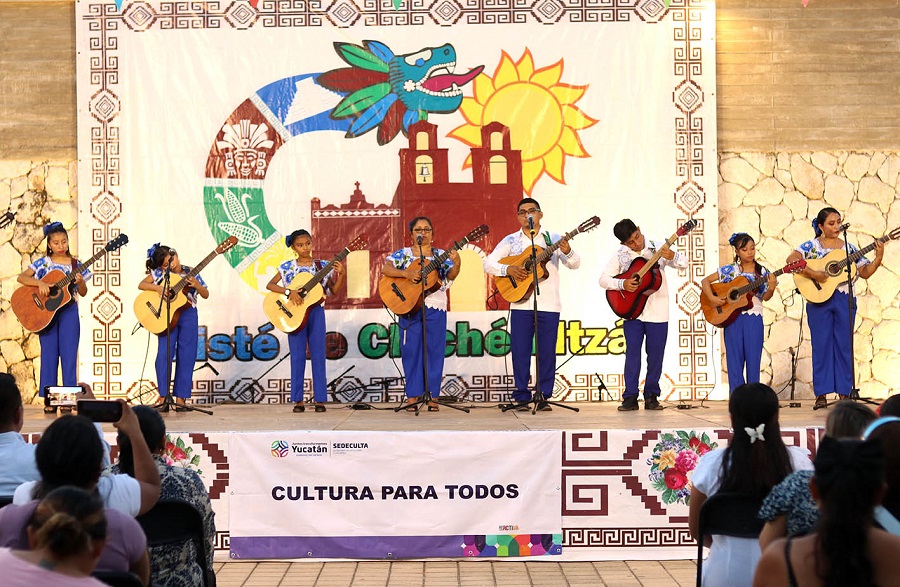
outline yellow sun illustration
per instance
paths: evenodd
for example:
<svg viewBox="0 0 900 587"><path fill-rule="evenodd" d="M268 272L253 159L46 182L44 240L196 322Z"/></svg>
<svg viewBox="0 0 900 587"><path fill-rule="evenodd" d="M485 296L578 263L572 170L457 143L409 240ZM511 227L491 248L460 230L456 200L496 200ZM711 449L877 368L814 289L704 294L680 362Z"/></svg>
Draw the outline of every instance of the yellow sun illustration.
<svg viewBox="0 0 900 587"><path fill-rule="evenodd" d="M564 171L565 157L589 157L582 144L577 132L598 123L574 105L580 100L588 86L577 86L560 82L563 71L563 60L547 67L536 70L528 48L517 63L504 51L492 78L483 72L473 82L474 97L464 97L460 110L467 123L450 132L448 136L455 138L472 147L481 147L481 127L492 122L500 122L510 129L512 148L521 151L523 189L530 196L537 181L545 173L558 182L565 184ZM471 154L465 161L463 168L471 168Z"/></svg>

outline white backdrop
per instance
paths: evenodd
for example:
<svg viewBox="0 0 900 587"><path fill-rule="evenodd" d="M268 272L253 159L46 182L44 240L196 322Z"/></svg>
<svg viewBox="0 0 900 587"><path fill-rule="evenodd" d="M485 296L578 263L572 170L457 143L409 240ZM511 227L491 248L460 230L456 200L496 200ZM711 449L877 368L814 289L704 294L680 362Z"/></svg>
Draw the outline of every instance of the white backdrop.
<svg viewBox="0 0 900 587"><path fill-rule="evenodd" d="M198 367L209 362L219 373L204 368L194 376L197 401L245 400L283 402L289 377L288 360L274 366L287 351L285 335L268 329L259 294L277 264L289 257L280 237L296 228L311 227L313 197L324 207L347 205L357 181L369 206L399 206L398 218L405 223L415 212L395 194L404 180L397 153L410 145L403 135L379 146L375 130L355 138L345 138L346 121L326 121L341 97L306 78L277 98L282 111L260 109L273 142L263 173L229 177L208 168L224 125L234 125L266 101L260 90L280 80L347 67L334 44L377 40L399 55L452 44L457 76L483 65L481 76L460 86L465 102L460 110L427 113L447 154L449 182L471 186L473 171L464 164L482 123L471 115L498 116L509 126L511 146L524 159L523 190L503 200L509 215L494 215L490 223L494 240L517 229L513 210L519 197L530 194L542 203L546 228L565 233L593 214L602 218L601 227L572 241L584 260L579 271L562 270L563 327L558 364L578 352L558 373L555 391L557 399L595 399L601 378L615 395L622 390L623 340L596 280L617 244L611 229L620 218L632 217L650 238L663 240L690 216L702 225L676 246L690 255L691 267L683 276L669 273L672 317L663 386L667 398L724 397L724 386L714 392L718 338L708 336L698 315L699 280L717 266L714 11L713 2L607 1L577 12L545 1L526 11L448 2L400 7L336 2L320 9L292 2L213 4L123 3L80 0L77 4L80 199L85 251L120 231L128 234L132 243L99 272L88 336L82 336L82 368L104 393L134 395L143 369L148 391L154 388L152 348L144 370L146 333L132 334L131 304L144 273L145 250L156 241L176 247L185 264L196 263L222 239L220 203L203 191L216 184L239 188L234 223L255 229L227 259L215 259L203 273L212 295L200 304L201 344ZM328 312L328 328L345 336L347 351L329 363L329 378L354 367L340 386L353 387L400 375L397 362L360 342L360 335L389 328L392 318L382 309L353 307L353 300ZM474 357L451 351L445 369L444 391L485 400L503 399L509 385L507 354L503 348ZM449 313L448 331L476 329L486 338L507 313L485 309ZM451 232L453 203L443 196L423 205L436 224L435 241L444 246L463 235ZM319 112L318 127L333 125L341 130L290 127ZM507 101L494 108L483 105L503 90ZM320 233L317 247L340 248ZM479 270L475 254L464 262L467 271ZM395 381L388 388L395 396L403 388ZM508 98L515 83L520 101Z"/></svg>

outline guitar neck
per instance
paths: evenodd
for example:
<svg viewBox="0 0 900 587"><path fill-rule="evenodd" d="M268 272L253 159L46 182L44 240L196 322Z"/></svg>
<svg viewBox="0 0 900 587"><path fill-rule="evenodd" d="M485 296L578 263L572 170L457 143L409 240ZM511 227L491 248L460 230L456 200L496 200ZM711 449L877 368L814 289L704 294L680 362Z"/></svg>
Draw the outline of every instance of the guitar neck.
<svg viewBox="0 0 900 587"><path fill-rule="evenodd" d="M663 248L670 247L677 239L679 235L677 231L668 239L666 241L664 246L657 248L657 250L647 262L636 274L641 278L655 266L661 257Z"/></svg>
<svg viewBox="0 0 900 587"><path fill-rule="evenodd" d="M565 234L557 241L546 247L537 257L537 262L541 263L550 258L555 251L560 248L562 243L571 239L581 232L577 227L575 230Z"/></svg>
<svg viewBox="0 0 900 587"><path fill-rule="evenodd" d="M176 295L182 291L187 285L188 280L192 279L198 275L219 253L215 250L214 250L191 270L173 289L173 290Z"/></svg>
<svg viewBox="0 0 900 587"><path fill-rule="evenodd" d="M89 259L75 267L66 277L59 281L56 285L63 288L67 287L74 282L76 275L80 274L108 252L105 248L102 248Z"/></svg>
<svg viewBox="0 0 900 587"><path fill-rule="evenodd" d="M347 257L351 251L350 249L345 247L317 272L314 275L304 286L304 288L309 289L322 282L326 276L330 273L335 263L341 261Z"/></svg>
<svg viewBox="0 0 900 587"><path fill-rule="evenodd" d="M423 276L428 274L442 265L449 257L451 251L459 250L465 246L470 240L468 236L467 236L462 239L462 241L456 242L450 248L439 255L435 256L423 269Z"/></svg>
<svg viewBox="0 0 900 587"><path fill-rule="evenodd" d="M756 290L768 280L768 274L757 278L744 286L741 287L736 290L739 295L743 295L749 292ZM786 269L784 267L771 273L776 278L785 273Z"/></svg>
<svg viewBox="0 0 900 587"><path fill-rule="evenodd" d="M874 250L877 244L886 242L891 239L891 235L886 235L877 239L867 246L862 248L851 254L845 259L839 262L841 267L845 267L848 262L854 263L870 251Z"/></svg>

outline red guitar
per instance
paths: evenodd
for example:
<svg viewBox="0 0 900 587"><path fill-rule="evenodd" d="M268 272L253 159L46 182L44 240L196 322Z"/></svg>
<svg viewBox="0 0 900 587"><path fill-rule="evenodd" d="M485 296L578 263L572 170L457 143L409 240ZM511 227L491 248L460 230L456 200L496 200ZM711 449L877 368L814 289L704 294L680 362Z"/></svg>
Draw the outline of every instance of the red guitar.
<svg viewBox="0 0 900 587"><path fill-rule="evenodd" d="M67 276L63 271L55 269L47 273L40 281L50 285L49 295L45 297L40 294L38 286L21 286L13 294L10 299L12 310L24 328L32 332L41 331L51 323L57 312L72 301L72 287L76 275L81 273L99 259L109 252L116 250L128 242L128 238L126 234L121 234L109 242L89 259L76 267Z"/></svg>
<svg viewBox="0 0 900 587"><path fill-rule="evenodd" d="M715 306L706 295L702 295L700 301L702 311L706 320L711 324L724 328L734 322L742 311L752 308L753 304L752 297L755 291L768 281L768 274L751 281L743 276L737 276L732 281L723 283L714 283L709 286L715 295L727 298L728 302L722 306ZM772 273L776 278L785 273L795 273L803 270L807 264L805 260L799 259Z"/></svg>
<svg viewBox="0 0 900 587"><path fill-rule="evenodd" d="M664 246L659 248L649 260L639 257L634 260L626 271L616 276L616 279L630 280L636 277L639 279L638 288L632 292L621 290L607 290L606 295L608 303L615 314L626 319L635 319L641 314L650 295L659 289L662 283L662 276L661 271L657 263L661 257L663 248L671 246L679 237L683 236L695 228L698 224L696 220L691 219L684 224L666 241Z"/></svg>

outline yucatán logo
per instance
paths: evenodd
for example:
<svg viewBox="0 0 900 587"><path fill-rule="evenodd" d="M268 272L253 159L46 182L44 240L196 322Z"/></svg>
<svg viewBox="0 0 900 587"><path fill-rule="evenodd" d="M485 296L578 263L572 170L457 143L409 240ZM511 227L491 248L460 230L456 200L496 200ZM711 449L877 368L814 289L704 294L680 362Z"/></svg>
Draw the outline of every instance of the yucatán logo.
<svg viewBox="0 0 900 587"><path fill-rule="evenodd" d="M287 442L283 440L277 440L272 442L271 447L271 453L273 457L280 458L285 458L289 453L289 446Z"/></svg>
<svg viewBox="0 0 900 587"><path fill-rule="evenodd" d="M329 452L329 442L295 442L290 444L290 451L293 456L327 456Z"/></svg>

